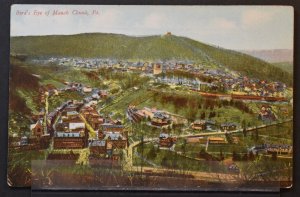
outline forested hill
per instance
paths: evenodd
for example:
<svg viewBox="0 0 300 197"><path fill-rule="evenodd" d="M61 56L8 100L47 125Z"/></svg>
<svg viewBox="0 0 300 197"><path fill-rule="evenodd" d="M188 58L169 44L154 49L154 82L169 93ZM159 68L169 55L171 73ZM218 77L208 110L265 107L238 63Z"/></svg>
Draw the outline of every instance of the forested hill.
<svg viewBox="0 0 300 197"><path fill-rule="evenodd" d="M18 54L23 54L31 56L59 56L82 57L90 58L94 57L107 58L146 60L154 61L157 60L169 60L173 59L180 60L190 60L210 65L214 64L221 65L233 70L241 72L250 77L256 77L262 79L281 81L291 85L292 83L292 75L285 71L266 62L245 54L234 51L208 45L185 37L181 37L173 35L136 37L117 34L93 33L88 34L66 35L36 36L11 37L11 53Z"/></svg>

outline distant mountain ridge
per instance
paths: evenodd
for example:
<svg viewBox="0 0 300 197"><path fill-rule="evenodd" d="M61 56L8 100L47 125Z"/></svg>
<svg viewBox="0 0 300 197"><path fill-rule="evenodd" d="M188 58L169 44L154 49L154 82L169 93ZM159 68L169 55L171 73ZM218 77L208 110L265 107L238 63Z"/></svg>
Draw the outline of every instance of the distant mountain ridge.
<svg viewBox="0 0 300 197"><path fill-rule="evenodd" d="M255 57L271 63L288 62L292 63L293 61L293 50L289 49L275 49L271 50L242 50L241 52Z"/></svg>
<svg viewBox="0 0 300 197"><path fill-rule="evenodd" d="M87 34L66 35L34 36L11 37L11 53L18 54L23 54L31 56L51 56L78 57L91 58L95 57L102 58L128 59L149 61L168 60L189 60L208 65L221 65L221 70L226 68L240 72L250 77L254 77L267 80L281 81L292 85L292 78L289 73L266 62L245 54L235 51L216 47L200 42L184 37L177 36L169 34L162 36L158 35L152 36L137 37L118 34L100 33L85 33Z"/></svg>

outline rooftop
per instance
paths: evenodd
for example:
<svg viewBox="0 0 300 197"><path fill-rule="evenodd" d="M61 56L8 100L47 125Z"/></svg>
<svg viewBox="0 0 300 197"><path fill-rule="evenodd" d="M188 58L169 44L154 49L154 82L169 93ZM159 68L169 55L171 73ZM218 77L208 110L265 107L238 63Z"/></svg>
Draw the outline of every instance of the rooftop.
<svg viewBox="0 0 300 197"><path fill-rule="evenodd" d="M90 144L90 146L105 146L106 141L104 140L94 140L96 141L92 141Z"/></svg>
<svg viewBox="0 0 300 197"><path fill-rule="evenodd" d="M119 138L124 139L121 133L117 132L109 132L107 133L106 134L106 138L109 138L109 136L111 140L118 140Z"/></svg>

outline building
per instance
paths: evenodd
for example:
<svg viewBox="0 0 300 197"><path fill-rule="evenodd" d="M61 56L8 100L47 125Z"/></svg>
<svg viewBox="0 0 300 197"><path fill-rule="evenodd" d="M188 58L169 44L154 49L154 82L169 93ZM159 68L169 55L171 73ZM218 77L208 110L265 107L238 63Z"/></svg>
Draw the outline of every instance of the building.
<svg viewBox="0 0 300 197"><path fill-rule="evenodd" d="M84 93L88 93L92 92L92 88L90 87L83 87L82 89Z"/></svg>
<svg viewBox="0 0 300 197"><path fill-rule="evenodd" d="M208 140L209 144L227 144L227 140L226 142L225 138L221 137L209 137Z"/></svg>
<svg viewBox="0 0 300 197"><path fill-rule="evenodd" d="M167 36L171 36L173 34L171 32L167 32L165 35Z"/></svg>
<svg viewBox="0 0 300 197"><path fill-rule="evenodd" d="M131 121L135 122L139 122L145 118L146 116L143 112L142 110L139 110L133 106L129 106L127 109L127 111L126 111L128 116Z"/></svg>
<svg viewBox="0 0 300 197"><path fill-rule="evenodd" d="M95 140L93 141L89 144L90 152L91 155L106 155L107 152L106 147L106 141L104 140Z"/></svg>
<svg viewBox="0 0 300 197"><path fill-rule="evenodd" d="M224 131L230 131L238 129L237 128L237 124L236 123L232 123L228 122L226 123L222 123L220 126L221 130Z"/></svg>
<svg viewBox="0 0 300 197"><path fill-rule="evenodd" d="M62 115L66 116L67 114L67 112L75 111L79 111L79 110L82 105L83 104L71 104L66 107L65 108L62 114Z"/></svg>
<svg viewBox="0 0 300 197"><path fill-rule="evenodd" d="M103 118L99 116L91 116L93 117L89 117L87 120L92 128L97 130L104 122L104 118Z"/></svg>
<svg viewBox="0 0 300 197"><path fill-rule="evenodd" d="M38 138L39 138L44 134L43 119L39 119L35 124L31 124L30 127L31 132L32 136L34 136Z"/></svg>
<svg viewBox="0 0 300 197"><path fill-rule="evenodd" d="M67 118L71 119L74 118L78 117L79 113L76 111L67 111L66 114Z"/></svg>
<svg viewBox="0 0 300 197"><path fill-rule="evenodd" d="M124 126L121 124L120 124L104 123L100 125L100 127L99 131L103 132L105 134L111 132L116 132L123 133L124 129Z"/></svg>
<svg viewBox="0 0 300 197"><path fill-rule="evenodd" d="M273 114L271 106L267 105L263 105L261 108L260 112L259 113L258 118L263 121L275 121L276 119L275 115Z"/></svg>
<svg viewBox="0 0 300 197"><path fill-rule="evenodd" d="M103 90L100 90L98 93L98 96L99 94L100 98L105 99L109 96L108 95L107 91Z"/></svg>
<svg viewBox="0 0 300 197"><path fill-rule="evenodd" d="M164 112L160 111L156 111L154 114L152 119L151 120L151 124L154 126L163 127L161 126L166 126L172 124L172 120L169 115Z"/></svg>
<svg viewBox="0 0 300 197"><path fill-rule="evenodd" d="M160 64L156 63L153 65L153 74L155 75L163 73L162 72L162 68L164 67Z"/></svg>
<svg viewBox="0 0 300 197"><path fill-rule="evenodd" d="M67 114L71 112L71 116L69 116L62 118L62 122L55 125L56 129L54 133L53 142L54 140L54 148L57 149L68 149L85 148L88 144L88 132L86 128L85 122L80 118L78 113L74 114L72 113L75 111L68 111Z"/></svg>
<svg viewBox="0 0 300 197"><path fill-rule="evenodd" d="M167 134L163 133L161 133L159 139L159 146L162 147L169 148L173 146L173 144L178 140L174 137L172 137Z"/></svg>
<svg viewBox="0 0 300 197"><path fill-rule="evenodd" d="M101 125L102 124L104 123L104 118L101 116L99 114L93 107L86 106L82 108L80 113L83 115L83 116L91 126L93 129L97 130Z"/></svg>
<svg viewBox="0 0 300 197"><path fill-rule="evenodd" d="M117 132L109 132L105 134L105 138L107 143L107 149L123 149L127 147L128 143L127 138L124 137L121 133Z"/></svg>
<svg viewBox="0 0 300 197"><path fill-rule="evenodd" d="M53 138L54 143L53 145L54 149L79 149L87 147L88 143L88 131L86 130L83 131L81 127L80 129L76 129L64 131L56 131Z"/></svg>
<svg viewBox="0 0 300 197"><path fill-rule="evenodd" d="M186 142L189 143L202 143L200 142L204 143L202 142L206 143L207 140L203 137L188 137L187 139L186 137Z"/></svg>
<svg viewBox="0 0 300 197"><path fill-rule="evenodd" d="M192 125L192 129L197 130L205 130L206 128L206 121L204 120L197 120L193 122Z"/></svg>
<svg viewBox="0 0 300 197"><path fill-rule="evenodd" d="M80 149L85 148L87 144L86 143L86 138L84 137L74 137L73 134L64 133L61 137L60 135L54 137L54 145L53 143L54 149Z"/></svg>

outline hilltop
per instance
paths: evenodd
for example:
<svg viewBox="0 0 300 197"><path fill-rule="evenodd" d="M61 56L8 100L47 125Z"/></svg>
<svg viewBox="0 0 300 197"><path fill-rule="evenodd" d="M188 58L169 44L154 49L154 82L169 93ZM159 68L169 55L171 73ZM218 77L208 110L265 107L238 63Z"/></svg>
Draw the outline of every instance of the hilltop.
<svg viewBox="0 0 300 197"><path fill-rule="evenodd" d="M189 60L208 65L219 65L222 69L226 68L240 72L247 76L270 80L281 81L286 83L292 86L292 75L284 70L264 61L248 55L238 52L213 46L187 38L173 35L136 37L118 34L94 33L88 33L88 34L66 35L34 36L11 37L11 53L18 54L24 54L30 56L62 56L91 58L95 57L106 58L129 59L153 61L164 60Z"/></svg>

